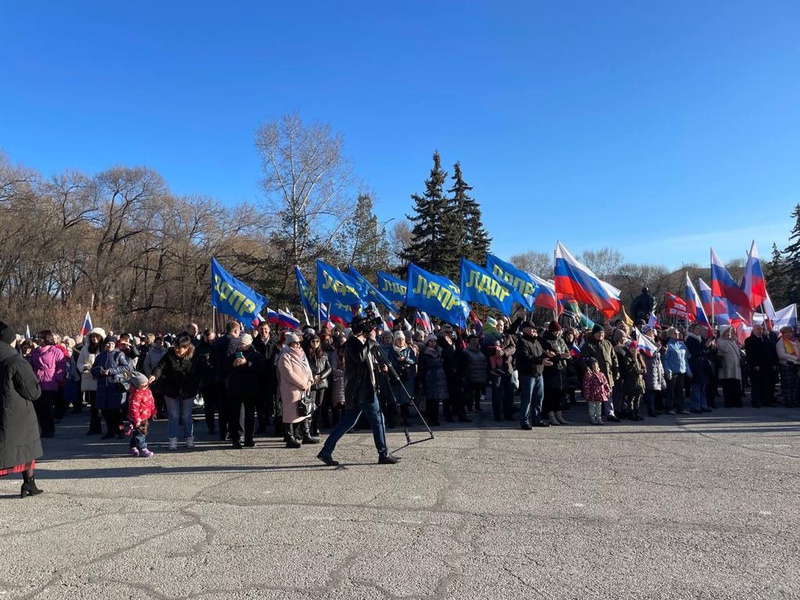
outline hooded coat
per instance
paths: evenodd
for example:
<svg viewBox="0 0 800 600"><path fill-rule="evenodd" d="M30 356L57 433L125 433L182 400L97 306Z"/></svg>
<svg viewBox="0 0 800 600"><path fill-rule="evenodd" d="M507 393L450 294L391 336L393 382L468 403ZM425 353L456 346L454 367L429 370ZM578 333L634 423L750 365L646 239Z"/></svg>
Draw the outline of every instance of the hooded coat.
<svg viewBox="0 0 800 600"><path fill-rule="evenodd" d="M41 394L39 383L29 363L14 349L4 342L0 342L0 397L0 470L29 463L43 454L39 433L38 422L33 403Z"/></svg>
<svg viewBox="0 0 800 600"><path fill-rule="evenodd" d="M121 351L115 349L111 351L103 351L96 358L91 369L91 374L97 381L97 391L95 407L100 410L119 409L125 403L126 395L119 384L124 380L126 375L130 370L126 357ZM103 374L102 370L109 370L108 374Z"/></svg>

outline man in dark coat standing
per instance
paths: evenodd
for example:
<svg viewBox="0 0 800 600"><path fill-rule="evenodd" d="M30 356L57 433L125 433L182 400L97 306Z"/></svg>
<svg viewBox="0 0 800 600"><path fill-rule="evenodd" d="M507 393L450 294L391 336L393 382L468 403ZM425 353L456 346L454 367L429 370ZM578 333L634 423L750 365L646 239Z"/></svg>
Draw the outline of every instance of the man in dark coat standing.
<svg viewBox="0 0 800 600"><path fill-rule="evenodd" d="M777 351L774 344L765 333L763 325L754 324L751 335L745 341L745 352L748 365L751 387L751 403L752 407L770 406L774 405L774 390L770 384L773 376L773 371L777 371L778 363Z"/></svg>
<svg viewBox="0 0 800 600"><path fill-rule="evenodd" d="M264 357L264 366L259 379L260 388L256 405L258 420L258 428L256 433L264 434L269 423L269 415L273 416L276 430L274 435L283 437L282 408L282 403L277 400L278 381L277 376L277 363L280 351L276 340L272 338L270 324L265 321L260 321L257 328L258 334L254 339L252 347Z"/></svg>
<svg viewBox="0 0 800 600"><path fill-rule="evenodd" d="M229 359L237 350L241 326L233 321L226 323L226 335L217 337L212 345L210 359L210 364L215 373L219 411L219 428L220 440L225 441L228 436L228 425L231 419L231 406L227 399L227 381L232 365Z"/></svg>
<svg viewBox="0 0 800 600"><path fill-rule="evenodd" d="M22 473L24 482L21 488L21 497L39 494L43 491L37 488L34 479L35 459L41 457L43 453L34 403L41 395L39 383L30 365L12 346L17 341L14 332L4 323L0 321L0 392L0 476L15 472Z"/></svg>

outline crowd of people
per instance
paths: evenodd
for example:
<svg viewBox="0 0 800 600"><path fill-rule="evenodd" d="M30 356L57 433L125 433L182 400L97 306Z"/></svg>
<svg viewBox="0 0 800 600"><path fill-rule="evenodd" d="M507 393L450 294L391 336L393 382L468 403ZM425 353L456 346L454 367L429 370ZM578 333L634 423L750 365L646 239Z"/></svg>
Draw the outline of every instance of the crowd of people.
<svg viewBox="0 0 800 600"><path fill-rule="evenodd" d="M42 331L33 339L24 339L0 322L0 367L3 383L0 428L0 474L23 473L22 496L41 493L34 480L35 460L42 456L41 438L52 438L68 411L88 414L88 435L107 440L129 438L128 453L139 458L154 456L147 443L148 425L152 419L167 419L167 450L195 448L194 410L202 405L207 434L236 449L255 446L255 436L268 434L270 426L290 450L321 443L320 431L332 429L317 458L329 465L339 464L331 456L337 441L353 426L371 427L381 463L397 462L387 450L384 428L409 427L421 414L430 428L457 421L468 422L481 412L498 422L514 421L523 429L569 425L568 415L579 399L585 400L591 425L679 414L702 413L717 408L720 389L723 408L740 408L749 384L751 407L774 407L779 383L782 406L799 407L800 347L795 329L785 326L777 332L756 324L742 346L732 326L712 330L700 325L659 329L640 322L633 328L621 321L584 330L554 320L541 326L523 318L491 318L464 331L445 323L428 332L407 327L375 328L367 318L348 330L307 327L297 331L274 331L268 322L260 322L250 333L231 320L220 334L191 323L178 335L111 333L97 326L81 339Z"/></svg>

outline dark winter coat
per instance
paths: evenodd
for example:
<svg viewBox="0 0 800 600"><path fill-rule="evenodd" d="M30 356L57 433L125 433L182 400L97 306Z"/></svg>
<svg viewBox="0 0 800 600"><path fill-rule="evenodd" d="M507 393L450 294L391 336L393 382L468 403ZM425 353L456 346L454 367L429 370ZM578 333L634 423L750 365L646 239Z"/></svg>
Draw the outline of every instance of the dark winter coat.
<svg viewBox="0 0 800 600"><path fill-rule="evenodd" d="M376 386L373 382L370 365L372 348L377 343L372 340L361 341L358 337L351 335L345 343L345 397L347 409L357 408L362 403L373 403L376 392Z"/></svg>
<svg viewBox="0 0 800 600"><path fill-rule="evenodd" d="M471 384L486 384L488 380L488 359L479 348L475 349L468 345L463 353L466 381Z"/></svg>
<svg viewBox="0 0 800 600"><path fill-rule="evenodd" d="M329 380L332 370L327 352L321 352L321 356L318 358L313 351L308 356L308 361L313 375L321 377L319 383L312 386L312 390L318 390L327 389L329 386Z"/></svg>
<svg viewBox="0 0 800 600"><path fill-rule="evenodd" d="M211 359L211 363L214 367L216 380L217 384L225 385L229 374L230 374L231 362L229 359L238 349L238 339L227 334L216 338L212 346Z"/></svg>
<svg viewBox="0 0 800 600"><path fill-rule="evenodd" d="M0 415L0 470L29 463L43 454L39 433L38 422L33 403L41 394L39 383L29 363L14 349L4 342L0 342Z"/></svg>
<svg viewBox="0 0 800 600"><path fill-rule="evenodd" d="M688 356L688 363L692 376L692 385L705 385L708 381L712 373L713 367L710 351L702 338L692 333L688 333L685 340Z"/></svg>
<svg viewBox="0 0 800 600"><path fill-rule="evenodd" d="M181 358L177 355L174 347L169 350L156 367L152 375L155 379L154 384L165 397L180 399L194 398L199 393L200 377L199 361L195 352L195 348L192 344Z"/></svg>
<svg viewBox="0 0 800 600"><path fill-rule="evenodd" d="M420 355L419 360L419 371L422 384L422 389L426 398L441 400L448 397L447 377L444 368L444 356L441 348L438 347L434 348L425 348Z"/></svg>
<svg viewBox="0 0 800 600"><path fill-rule="evenodd" d="M212 345L203 338L195 348L195 352L200 380L200 385L201 389L207 388L213 386L216 382L216 369L212 359Z"/></svg>
<svg viewBox="0 0 800 600"><path fill-rule="evenodd" d="M545 367L543 372L544 378L544 387L550 389L563 390L566 386L566 372L567 364L571 359L562 358L562 355L570 353L564 339L549 331L543 334L541 342L545 352L550 351L556 355L548 360L554 364Z"/></svg>
<svg viewBox="0 0 800 600"><path fill-rule="evenodd" d="M124 354L117 349L110 351L104 351L97 355L91 370L91 374L97 381L97 388L95 406L99 410L119 409L126 402L126 394L120 383L127 379L130 367ZM108 374L102 374L102 370L109 370Z"/></svg>
<svg viewBox="0 0 800 600"><path fill-rule="evenodd" d="M278 384L277 369L277 365L281 352L280 348L275 340L271 339L265 342L261 337L255 337L252 346L258 352L264 357L264 366L262 370L262 384L267 393L273 396L276 391Z"/></svg>
<svg viewBox="0 0 800 600"><path fill-rule="evenodd" d="M516 359L517 369L520 376L530 377L534 377L542 375L544 371L544 367L543 362L546 357L544 353L544 349L538 337L528 335L524 333L519 336L516 346Z"/></svg>
<svg viewBox="0 0 800 600"><path fill-rule="evenodd" d="M623 393L628 396L641 396L645 391L644 374L646 370L646 364L642 355L637 352L633 354L630 350L626 350L619 354L620 362L620 367L623 384Z"/></svg>
<svg viewBox="0 0 800 600"><path fill-rule="evenodd" d="M595 358L598 362L601 370L604 374L611 386L617 380L619 373L619 364L612 344L605 339L599 341L590 337L584 344L581 350L581 359Z"/></svg>
<svg viewBox="0 0 800 600"><path fill-rule="evenodd" d="M256 398L263 390L263 373L265 362L264 356L252 346L242 351L242 357L248 362L239 366L232 366L236 358L236 353L229 357L230 371L227 382L227 392L230 398Z"/></svg>

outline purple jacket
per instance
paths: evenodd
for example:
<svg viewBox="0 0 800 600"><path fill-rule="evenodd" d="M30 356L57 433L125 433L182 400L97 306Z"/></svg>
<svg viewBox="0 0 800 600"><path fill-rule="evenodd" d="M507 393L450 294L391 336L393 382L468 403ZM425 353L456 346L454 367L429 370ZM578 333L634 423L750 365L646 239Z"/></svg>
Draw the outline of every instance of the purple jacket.
<svg viewBox="0 0 800 600"><path fill-rule="evenodd" d="M34 349L29 358L33 370L39 381L41 390L46 391L58 391L60 383L64 381L69 363L69 359L65 357L61 349L55 345L41 346Z"/></svg>

